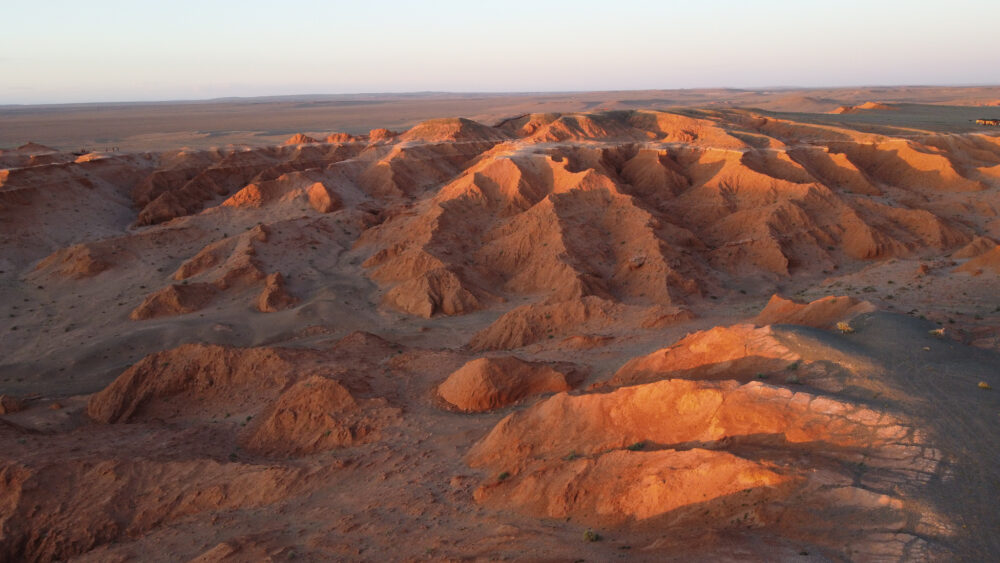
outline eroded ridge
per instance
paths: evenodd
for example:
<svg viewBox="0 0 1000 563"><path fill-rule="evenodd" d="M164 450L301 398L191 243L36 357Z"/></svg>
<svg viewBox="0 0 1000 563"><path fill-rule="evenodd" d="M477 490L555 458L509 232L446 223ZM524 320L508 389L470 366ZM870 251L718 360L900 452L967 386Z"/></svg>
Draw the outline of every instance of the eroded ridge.
<svg viewBox="0 0 1000 563"><path fill-rule="evenodd" d="M0 386L0 559L169 560L568 559L792 559L803 553L834 560L987 560L996 550L996 432L1000 308L993 309L1000 252L1000 141L984 133L942 134L901 127L847 128L853 118L906 109L872 102L819 118L741 109L643 110L526 114L491 125L461 118L431 120L402 131L294 135L280 146L72 155L32 143L0 155L0 292Z"/></svg>
<svg viewBox="0 0 1000 563"><path fill-rule="evenodd" d="M591 526L632 526L655 520L658 533L668 535L679 529L715 530L757 528L839 549L851 537L856 556L878 547L888 535L908 544L924 544L926 535L946 537L952 525L916 500L888 492L889 475L926 484L935 475L940 456L918 429L891 414L838 400L761 383L713 382L671 379L618 389L609 393L572 396L563 393L504 419L465 457L470 466L489 469L489 478L475 491L476 502L550 518L571 518ZM836 529L817 533L825 516L843 518ZM857 473L873 475L858 480Z"/></svg>

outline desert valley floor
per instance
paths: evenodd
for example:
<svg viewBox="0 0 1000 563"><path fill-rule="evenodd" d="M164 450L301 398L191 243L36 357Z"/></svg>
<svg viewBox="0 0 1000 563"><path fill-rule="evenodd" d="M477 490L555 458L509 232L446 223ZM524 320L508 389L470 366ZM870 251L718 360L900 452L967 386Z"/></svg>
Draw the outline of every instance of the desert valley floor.
<svg viewBox="0 0 1000 563"><path fill-rule="evenodd" d="M154 561L495 560L565 561L760 560L830 561L995 560L1000 541L1000 128L975 125L975 117L1000 117L1000 90L879 91L741 95L687 92L646 99L607 94L547 100L478 100L413 107L392 99L369 111L393 116L363 133L358 120L336 132L302 124L295 136L232 126L228 133L138 131L125 117L114 134L29 137L31 111L0 108L24 138L0 157L0 560ZM60 130L57 112L39 131Z"/></svg>

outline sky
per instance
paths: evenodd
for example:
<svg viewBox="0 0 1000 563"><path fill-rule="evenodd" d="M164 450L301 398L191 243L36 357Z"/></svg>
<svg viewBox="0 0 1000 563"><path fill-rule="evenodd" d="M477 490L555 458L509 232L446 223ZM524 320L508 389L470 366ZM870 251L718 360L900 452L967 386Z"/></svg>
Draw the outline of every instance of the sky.
<svg viewBox="0 0 1000 563"><path fill-rule="evenodd" d="M87 2L0 0L0 104L24 104L196 99L277 95L439 91L470 92L524 92L724 87L751 88L784 86L941 85L1000 84L1000 0L898 1L728 0L486 1L383 1L144 0Z"/></svg>

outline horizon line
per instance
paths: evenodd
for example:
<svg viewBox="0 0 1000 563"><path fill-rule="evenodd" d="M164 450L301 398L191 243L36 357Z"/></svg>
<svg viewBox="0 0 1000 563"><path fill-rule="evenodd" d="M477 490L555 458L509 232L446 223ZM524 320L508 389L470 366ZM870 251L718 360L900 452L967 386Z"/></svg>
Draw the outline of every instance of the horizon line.
<svg viewBox="0 0 1000 563"><path fill-rule="evenodd" d="M216 103L220 102L286 99L389 96L437 96L444 95L519 96L542 95L594 94L637 92L706 91L733 91L738 92L835 90L881 88L1000 88L1000 83L966 83L964 84L868 84L833 86L805 86L783 85L753 87L713 86L678 88L649 88L598 90L520 90L514 91L436 90L335 93L266 94L253 96L226 96L207 98L139 99L127 100L55 102L49 103L0 103L0 109L56 107L61 106L140 105L182 103Z"/></svg>

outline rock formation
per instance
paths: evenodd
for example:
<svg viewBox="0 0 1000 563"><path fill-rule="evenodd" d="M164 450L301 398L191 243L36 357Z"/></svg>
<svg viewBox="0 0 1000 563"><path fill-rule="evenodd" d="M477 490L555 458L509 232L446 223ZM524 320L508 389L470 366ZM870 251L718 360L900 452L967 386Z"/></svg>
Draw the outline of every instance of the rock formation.
<svg viewBox="0 0 1000 563"><path fill-rule="evenodd" d="M504 407L533 395L568 391L579 381L572 369L563 366L561 371L555 366L533 362L526 362L514 356L500 356L474 359L451 374L437 389L438 395L449 405L466 412L480 412Z"/></svg>

